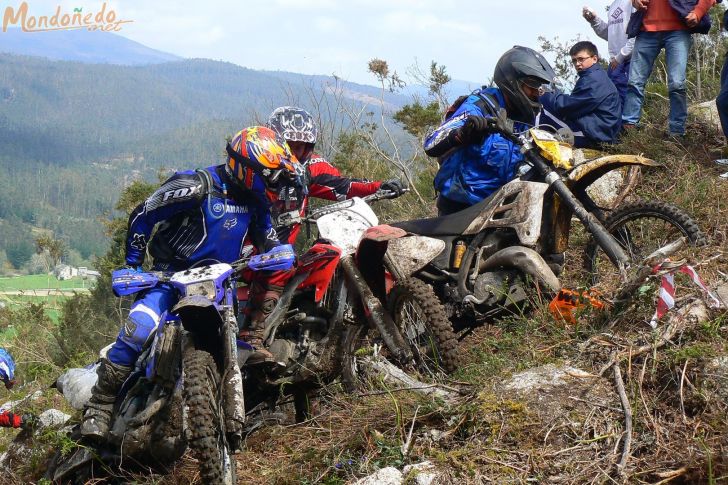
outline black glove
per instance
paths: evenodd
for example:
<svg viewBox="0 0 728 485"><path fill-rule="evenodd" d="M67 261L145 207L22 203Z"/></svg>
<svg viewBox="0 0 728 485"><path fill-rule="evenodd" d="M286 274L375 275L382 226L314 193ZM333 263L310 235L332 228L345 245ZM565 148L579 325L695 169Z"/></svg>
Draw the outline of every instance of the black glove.
<svg viewBox="0 0 728 485"><path fill-rule="evenodd" d="M380 189L381 190L394 192L396 198L404 194L406 186L398 179L391 179L386 181L381 184Z"/></svg>
<svg viewBox="0 0 728 485"><path fill-rule="evenodd" d="M36 427L39 422L39 420L37 416L33 414L28 413L21 416L21 423L20 425L21 429L32 429Z"/></svg>
<svg viewBox="0 0 728 485"><path fill-rule="evenodd" d="M489 121L489 119L478 115L469 115L464 124L459 131L459 136L462 142L466 144L482 139L488 133L492 132L492 125Z"/></svg>
<svg viewBox="0 0 728 485"><path fill-rule="evenodd" d="M496 131L508 137L513 135L513 131L514 127L513 121L509 119L507 113L505 109L501 108L498 112L496 117L488 120L492 127L493 131Z"/></svg>

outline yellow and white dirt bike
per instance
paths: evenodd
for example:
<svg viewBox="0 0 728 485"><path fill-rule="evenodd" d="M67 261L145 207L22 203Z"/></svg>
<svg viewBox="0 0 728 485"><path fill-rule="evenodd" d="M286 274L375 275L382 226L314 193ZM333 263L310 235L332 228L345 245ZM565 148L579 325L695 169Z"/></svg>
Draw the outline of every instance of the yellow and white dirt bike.
<svg viewBox="0 0 728 485"><path fill-rule="evenodd" d="M528 289L536 284L548 293L557 293L561 287L560 279L574 216L583 224L588 234L586 269L596 276L616 275L619 283L625 284L647 257L661 247L673 252L678 246L671 242L686 240L692 245L703 245L706 239L693 219L681 209L661 201L642 201L624 205L605 215L587 193L587 188L606 173L631 166L654 167L661 165L645 157L630 155L609 155L574 165L572 147L558 136L537 128L517 134L512 131L512 125L502 112L492 121L493 128L521 148L524 158L521 175L481 202L459 212L447 216L392 223L386 243L380 239L372 244L387 244L387 269L397 280L414 276L432 286L446 308L455 331L469 330L527 303Z"/></svg>

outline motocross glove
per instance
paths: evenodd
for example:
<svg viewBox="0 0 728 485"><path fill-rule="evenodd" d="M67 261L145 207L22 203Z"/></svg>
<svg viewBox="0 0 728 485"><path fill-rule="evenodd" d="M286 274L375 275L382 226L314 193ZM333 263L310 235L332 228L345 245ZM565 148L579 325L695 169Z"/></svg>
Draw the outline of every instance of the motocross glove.
<svg viewBox="0 0 728 485"><path fill-rule="evenodd" d="M36 427L39 422L39 417L33 414L28 413L21 415L21 419L20 428L23 429L32 429Z"/></svg>
<svg viewBox="0 0 728 485"><path fill-rule="evenodd" d="M489 123L489 119L478 115L469 115L463 126L459 130L459 137L463 144L469 144L483 139L485 135L492 132L493 128L491 123Z"/></svg>
<svg viewBox="0 0 728 485"><path fill-rule="evenodd" d="M396 198L403 195L407 187L398 179L391 179L383 182L380 187L380 190L386 191L390 191L394 193Z"/></svg>

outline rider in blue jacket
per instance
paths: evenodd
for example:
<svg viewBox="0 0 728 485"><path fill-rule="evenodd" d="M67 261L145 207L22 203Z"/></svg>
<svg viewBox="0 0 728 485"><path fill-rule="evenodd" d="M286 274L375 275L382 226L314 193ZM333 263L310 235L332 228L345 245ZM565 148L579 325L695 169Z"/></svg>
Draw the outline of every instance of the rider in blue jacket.
<svg viewBox="0 0 728 485"><path fill-rule="evenodd" d="M435 177L434 184L439 194L437 205L440 216L459 211L483 200L515 176L516 167L522 159L522 155L514 144L493 131L488 119L494 117L501 108L505 109L509 118L515 121L514 130L521 131L533 124L535 116L541 107L538 101L539 87L551 83L555 75L553 69L542 55L529 48L516 45L501 56L494 69L494 81L497 88L484 88L468 96L450 117L425 139L424 150L430 156L439 157L441 167Z"/></svg>
<svg viewBox="0 0 728 485"><path fill-rule="evenodd" d="M621 128L621 103L618 90L598 61L597 47L589 41L580 41L570 48L570 56L579 76L571 93L547 92L540 97L540 101L543 106L543 114L537 122L551 124L558 128L567 125L574 133L576 148L595 147L600 143L614 143Z"/></svg>
<svg viewBox="0 0 728 485"><path fill-rule="evenodd" d="M130 214L126 247L126 264L138 268L142 263L147 250L154 257L154 270L180 271L200 264L229 263L239 259L244 239L249 231L259 250L265 251L280 244L272 226L269 208L282 186L290 186L305 190L304 173L282 138L267 127L252 127L239 131L227 146L228 163L194 171L177 172ZM162 284L140 294L132 306L129 315L116 340L97 370L98 379L84 414L80 433L89 439L104 440L108 432L112 409L119 389L132 370L137 358L164 314L177 302L176 292L170 285ZM259 350L248 360L251 364L270 355L262 348L262 330L248 341ZM156 225L157 231L150 242L150 237Z"/></svg>

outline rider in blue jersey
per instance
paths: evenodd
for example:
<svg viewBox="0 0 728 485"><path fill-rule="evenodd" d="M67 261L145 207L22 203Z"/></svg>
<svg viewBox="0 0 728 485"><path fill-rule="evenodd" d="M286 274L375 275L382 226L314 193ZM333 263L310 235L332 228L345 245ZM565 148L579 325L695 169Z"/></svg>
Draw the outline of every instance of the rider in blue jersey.
<svg viewBox="0 0 728 485"><path fill-rule="evenodd" d="M493 131L488 119L494 117L501 108L506 110L507 117L515 121L514 131L522 131L532 124L540 108L538 100L540 86L551 83L556 74L544 57L530 48L515 46L501 56L495 67L493 79L497 87L478 90L465 99L459 107L425 140L424 149L429 156L439 157L440 167L434 181L435 187L439 194L437 205L440 216L459 211L483 200L515 176L517 164L522 160L522 155L513 143Z"/></svg>
<svg viewBox="0 0 728 485"><path fill-rule="evenodd" d="M281 137L267 127L252 127L239 131L227 146L228 163L194 171L177 172L130 214L126 246L126 265L139 268L148 250L154 260L153 270L180 271L200 264L229 263L239 259L244 239L249 234L262 253L280 244L272 225L269 209L282 187L289 186L305 191L304 172ZM84 414L81 432L87 438L103 441L108 433L112 409L119 389L130 373L141 351L160 322L161 316L177 302L176 291L169 284L162 284L139 294L114 344L97 370L98 380ZM263 328L248 341L258 350L248 361L252 364L269 358L270 354L262 348ZM158 229L150 242L150 237L156 225Z"/></svg>

